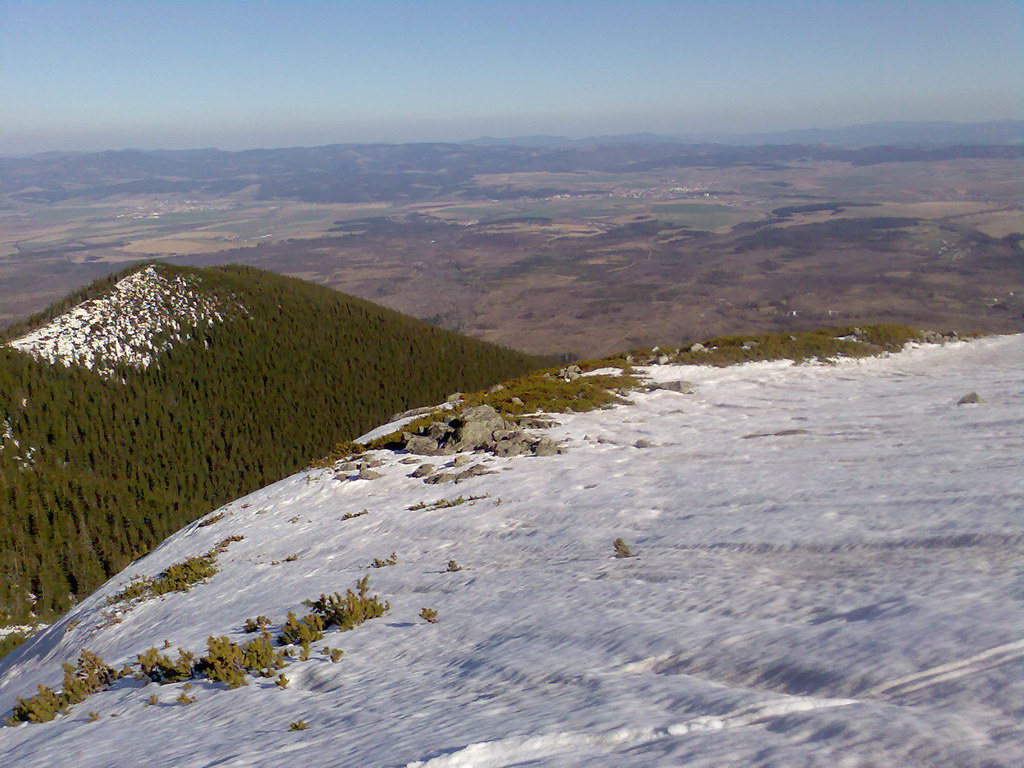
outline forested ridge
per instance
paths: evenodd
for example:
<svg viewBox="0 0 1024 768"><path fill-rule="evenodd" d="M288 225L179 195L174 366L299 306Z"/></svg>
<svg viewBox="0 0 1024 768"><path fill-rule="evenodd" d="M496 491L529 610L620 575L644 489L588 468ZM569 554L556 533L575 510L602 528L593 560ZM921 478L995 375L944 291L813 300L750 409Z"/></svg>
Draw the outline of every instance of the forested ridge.
<svg viewBox="0 0 1024 768"><path fill-rule="evenodd" d="M312 284L246 267L230 266L199 270L158 264L157 269L199 277L200 290L212 292L245 311L232 312L224 322L194 329L190 339L161 354L155 364L141 370L122 363L108 376L81 367L52 364L0 345L0 623L57 615L176 530L219 505L298 470L342 440L355 437L406 408L437 402L454 390L474 390L539 367L544 361L448 332L367 302ZM80 292L81 297L96 297L135 267ZM37 318L36 322L59 313L56 307Z"/></svg>

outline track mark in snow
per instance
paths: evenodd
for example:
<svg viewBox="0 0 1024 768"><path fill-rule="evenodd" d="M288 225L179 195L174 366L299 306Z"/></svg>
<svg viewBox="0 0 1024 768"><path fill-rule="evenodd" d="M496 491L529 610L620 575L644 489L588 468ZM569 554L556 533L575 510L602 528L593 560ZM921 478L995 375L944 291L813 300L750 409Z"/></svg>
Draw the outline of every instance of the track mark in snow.
<svg viewBox="0 0 1024 768"><path fill-rule="evenodd" d="M740 708L721 716L703 716L660 728L624 728L600 734L564 733L514 737L488 742L475 743L427 760L407 763L405 768L509 768L527 761L555 757L563 753L640 744L667 737L723 730L751 725L796 712L804 712L850 705L858 702L854 700L804 697L787 697Z"/></svg>
<svg viewBox="0 0 1024 768"><path fill-rule="evenodd" d="M914 692L932 685L981 672L1024 657L1024 640L1019 640L992 648L970 657L941 665L916 673L908 675L880 684L866 691L864 695L890 698Z"/></svg>

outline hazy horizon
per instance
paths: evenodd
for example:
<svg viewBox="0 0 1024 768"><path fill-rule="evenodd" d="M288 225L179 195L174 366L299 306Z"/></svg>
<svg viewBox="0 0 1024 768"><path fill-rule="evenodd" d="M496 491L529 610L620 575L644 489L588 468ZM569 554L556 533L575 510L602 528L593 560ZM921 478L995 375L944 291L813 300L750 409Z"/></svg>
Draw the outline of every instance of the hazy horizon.
<svg viewBox="0 0 1024 768"><path fill-rule="evenodd" d="M645 132L673 135L703 133L737 134L901 121L981 122L1024 117L1024 96L1020 87L1021 11L1013 2L849 2L793 0L734 2L534 2L342 2L202 2L94 3L72 0L41 3L12 0L0 6L0 24L7 34L0 56L0 105L5 115L0 154L117 149L261 148L362 142L465 141L481 136L565 135L570 137Z"/></svg>

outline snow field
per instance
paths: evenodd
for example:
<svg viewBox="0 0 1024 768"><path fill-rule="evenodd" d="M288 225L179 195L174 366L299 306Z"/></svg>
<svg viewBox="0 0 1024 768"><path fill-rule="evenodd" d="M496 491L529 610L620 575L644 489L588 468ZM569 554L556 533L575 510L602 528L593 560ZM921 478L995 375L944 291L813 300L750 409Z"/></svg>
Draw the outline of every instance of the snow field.
<svg viewBox="0 0 1024 768"><path fill-rule="evenodd" d="M656 381L683 378L696 383L696 394L635 393L633 405L585 414L559 414L549 434L569 449L561 456L482 459L495 472L457 485L424 485L397 453L374 452L385 461L379 481L337 479L329 469L303 472L225 506L219 523L186 527L0 664L0 707L61 679L60 665L86 647L117 667L165 640L199 654L211 634L244 641L243 620L263 613L279 627L286 613L322 592L343 591L369 572L371 593L391 601L391 612L347 633L328 632L321 644L347 651L337 665L318 653L283 670L292 682L284 691L262 678L231 692L207 681L193 681L194 705L174 703L182 688L123 680L50 723L0 729L2 762L22 766L281 766L300 758L315 765L487 768L494 766L1013 766L1024 764L1024 741L1017 713L1024 696L1019 579L1024 501L1024 336L916 348L888 357L823 366L759 363L723 369L658 365L643 370ZM219 557L220 572L191 591L141 603L111 622L103 603L135 574L152 575L232 535L246 536ZM408 510L411 505L459 497L480 499L444 509ZM611 541L624 537L638 557L615 559ZM987 403L957 407L956 400L976 389ZM395 551L399 564L373 570L368 564ZM423 606L438 610L437 625L416 618ZM288 723L303 718L310 728L289 733ZM464 570L444 571L453 558Z"/></svg>

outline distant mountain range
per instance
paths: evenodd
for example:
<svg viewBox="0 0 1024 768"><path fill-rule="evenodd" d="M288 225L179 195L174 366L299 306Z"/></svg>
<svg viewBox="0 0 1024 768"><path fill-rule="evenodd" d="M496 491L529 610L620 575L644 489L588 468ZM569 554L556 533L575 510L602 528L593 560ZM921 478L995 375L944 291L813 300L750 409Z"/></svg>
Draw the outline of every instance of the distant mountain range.
<svg viewBox="0 0 1024 768"><path fill-rule="evenodd" d="M475 146L510 146L553 147L634 144L722 144L740 146L780 144L822 144L846 147L859 147L883 145L932 147L962 145L1024 144L1024 120L1002 120L975 123L963 123L936 121L906 121L878 122L833 128L818 128L756 133L687 133L675 134L637 133L593 136L577 139L562 136L542 134L504 138L480 137L463 143Z"/></svg>
<svg viewBox="0 0 1024 768"><path fill-rule="evenodd" d="M881 135L870 141L866 126L852 144L869 146L829 146L823 132L809 137L786 134L732 137L732 143L708 143L712 137L660 137L652 133L576 140L543 136L514 139L479 139L485 146L440 143L339 145L230 152L215 150L148 151L128 150L78 154L49 154L26 158L0 158L0 200L7 196L17 204L58 202L74 198L97 199L114 195L227 195L251 188L260 200L297 199L309 202L363 202L436 200L454 197L492 198L506 193L480 186L479 175L530 172L580 172L637 173L655 168L710 167L782 163L803 159L847 162L857 165L913 161L924 162L962 158L1013 158L1024 153L1018 132L1011 143L991 144L1002 135L994 129L974 133L945 131L949 145L908 146L913 130L892 128L890 140L902 131L904 142L888 142ZM517 191L512 194L537 196L537 190ZM548 195L562 191L549 188L543 192ZM930 135L935 139L942 131L936 128ZM591 145L604 145L596 152Z"/></svg>

